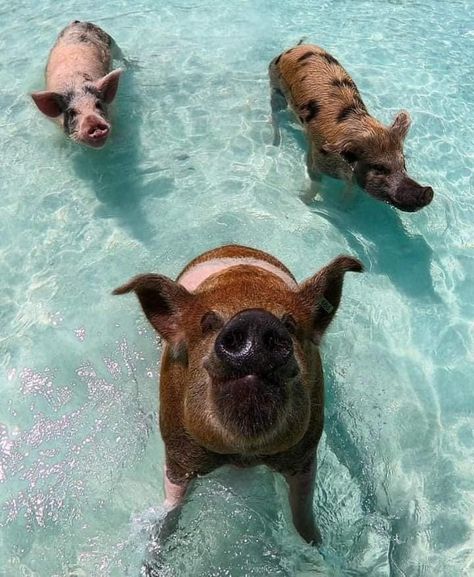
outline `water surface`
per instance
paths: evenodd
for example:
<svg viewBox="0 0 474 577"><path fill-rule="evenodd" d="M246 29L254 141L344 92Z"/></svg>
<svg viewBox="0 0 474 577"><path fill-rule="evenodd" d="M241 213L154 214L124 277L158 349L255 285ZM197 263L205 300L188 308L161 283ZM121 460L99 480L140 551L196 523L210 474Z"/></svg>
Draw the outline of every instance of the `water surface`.
<svg viewBox="0 0 474 577"><path fill-rule="evenodd" d="M196 0L60 3L28 1L0 8L1 248L0 302L2 370L0 416L0 575L38 577L137 576L151 546L160 576L195 577L285 576L464 577L473 571L473 354L474 348L473 231L473 4L469 1L435 2L427 0L240 1ZM152 542L153 527L161 518L163 448L156 425L159 345L133 297L111 297L111 290L141 271L176 275L188 260L207 249L233 241L267 250L287 264L301 281L341 252L361 258L368 272L347 277L341 309L322 347L327 389L325 434L319 449L319 469L315 507L325 544L319 552L300 541L290 523L284 482L264 469L234 472L225 468L199 481L189 496L178 531L165 543ZM302 134L290 116L283 115L282 146L274 148L269 120L268 61L303 37L330 50L352 74L370 111L387 124L401 107L410 110L414 122L405 147L411 176L434 187L435 199L427 209L415 214L401 213L358 192L347 198L337 182L326 180L324 193L307 206L300 198L308 190ZM27 93L40 88L47 54L59 30L72 19L91 19L112 34L132 64L124 75L115 110L114 134L103 151L81 149L68 142L33 106Z"/></svg>

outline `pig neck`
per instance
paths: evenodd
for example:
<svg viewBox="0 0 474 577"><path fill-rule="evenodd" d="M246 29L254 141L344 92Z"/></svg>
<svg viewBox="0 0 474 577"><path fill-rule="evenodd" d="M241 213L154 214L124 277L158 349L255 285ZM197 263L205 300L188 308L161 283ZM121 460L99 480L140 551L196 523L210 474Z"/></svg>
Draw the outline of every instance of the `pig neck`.
<svg viewBox="0 0 474 577"><path fill-rule="evenodd" d="M279 277L292 289L296 289L298 285L292 277L282 269L271 263L257 258L247 257L224 257L209 260L198 263L191 268L185 271L178 279L179 283L191 292L199 288L202 283L211 276L233 267L244 265L264 270L270 272Z"/></svg>

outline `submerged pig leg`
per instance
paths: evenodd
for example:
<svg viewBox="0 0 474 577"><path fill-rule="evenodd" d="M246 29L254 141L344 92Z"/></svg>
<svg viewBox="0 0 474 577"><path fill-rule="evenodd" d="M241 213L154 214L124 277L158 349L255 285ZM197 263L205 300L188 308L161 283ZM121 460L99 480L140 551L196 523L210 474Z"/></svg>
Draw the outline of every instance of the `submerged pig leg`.
<svg viewBox="0 0 474 577"><path fill-rule="evenodd" d="M318 546L321 542L321 535L314 519L313 504L314 488L314 484L316 472L316 462L313 458L302 471L295 474L283 474L289 486L289 499L294 525L301 536L308 542Z"/></svg>
<svg viewBox="0 0 474 577"><path fill-rule="evenodd" d="M282 91L278 88L272 87L271 93L271 97L272 123L274 133L273 140L273 145L278 146L281 141L281 137L278 119L278 113L283 110L287 109L287 101Z"/></svg>
<svg viewBox="0 0 474 577"><path fill-rule="evenodd" d="M166 464L164 467L164 474L165 496L164 506L167 510L171 510L180 505L183 500L187 490L190 481L186 479L183 483L178 484L171 481L168 475L169 470Z"/></svg>

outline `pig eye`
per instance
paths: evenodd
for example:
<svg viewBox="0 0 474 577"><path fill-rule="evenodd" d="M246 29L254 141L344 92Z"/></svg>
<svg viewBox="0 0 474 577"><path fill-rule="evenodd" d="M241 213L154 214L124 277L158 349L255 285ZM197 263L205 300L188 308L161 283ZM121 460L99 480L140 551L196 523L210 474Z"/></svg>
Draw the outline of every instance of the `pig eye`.
<svg viewBox="0 0 474 577"><path fill-rule="evenodd" d="M222 327L224 323L222 318L214 311L207 311L201 319L201 328L203 335L209 332L214 331Z"/></svg>
<svg viewBox="0 0 474 577"><path fill-rule="evenodd" d="M103 112L104 110L104 106L102 102L101 101L97 101L95 104L96 108L100 111Z"/></svg>
<svg viewBox="0 0 474 577"><path fill-rule="evenodd" d="M294 318L291 314L287 313L282 317L282 323L288 331L290 334L294 335L296 334L297 326L296 322Z"/></svg>

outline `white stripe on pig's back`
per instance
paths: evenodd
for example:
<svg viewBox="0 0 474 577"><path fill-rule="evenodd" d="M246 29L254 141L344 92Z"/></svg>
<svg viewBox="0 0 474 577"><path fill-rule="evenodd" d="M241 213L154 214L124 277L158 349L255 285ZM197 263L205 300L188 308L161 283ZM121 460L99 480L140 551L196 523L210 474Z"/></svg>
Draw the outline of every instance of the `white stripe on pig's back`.
<svg viewBox="0 0 474 577"><path fill-rule="evenodd" d="M210 276L232 267L244 265L251 266L268 271L282 279L290 288L294 289L298 286L295 280L287 273L282 269L264 260L249 257L235 258L228 257L226 258L219 258L201 262L187 270L178 278L178 282L189 291L194 291Z"/></svg>

